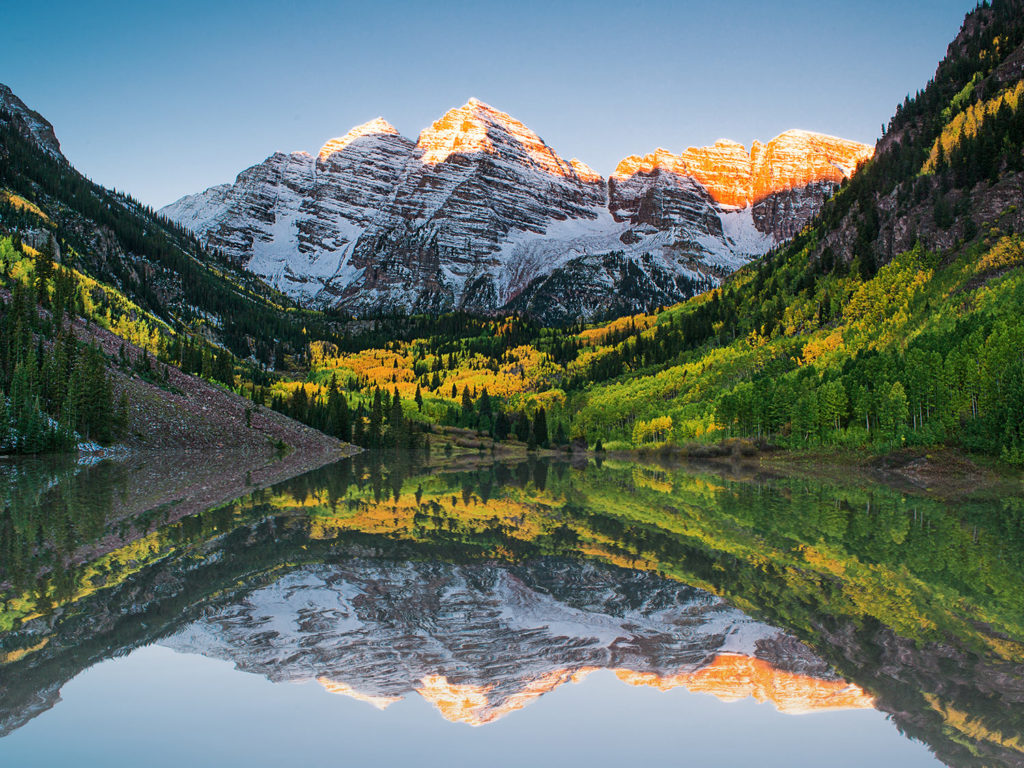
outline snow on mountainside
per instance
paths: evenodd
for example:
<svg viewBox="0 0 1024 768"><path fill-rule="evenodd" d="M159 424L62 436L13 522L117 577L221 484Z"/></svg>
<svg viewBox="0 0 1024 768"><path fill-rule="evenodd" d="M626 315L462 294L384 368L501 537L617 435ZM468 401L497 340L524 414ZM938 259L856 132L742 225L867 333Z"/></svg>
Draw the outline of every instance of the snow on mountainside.
<svg viewBox="0 0 1024 768"><path fill-rule="evenodd" d="M473 98L423 130L414 144L380 117L324 144L318 155L278 153L241 173L234 183L186 196L161 211L281 289L310 305L361 312L385 309L436 311L458 308L487 312L512 305L555 320L578 313L588 316L610 310L612 299L635 308L682 299L707 286L800 230L844 177L871 155L871 147L817 134L792 130L748 152L741 145L721 140L709 148L691 148L677 156L665 150L624 159L608 181L578 160L565 161L535 133L514 118ZM575 295L571 308L550 290L563 281L564 270L572 270Z"/></svg>

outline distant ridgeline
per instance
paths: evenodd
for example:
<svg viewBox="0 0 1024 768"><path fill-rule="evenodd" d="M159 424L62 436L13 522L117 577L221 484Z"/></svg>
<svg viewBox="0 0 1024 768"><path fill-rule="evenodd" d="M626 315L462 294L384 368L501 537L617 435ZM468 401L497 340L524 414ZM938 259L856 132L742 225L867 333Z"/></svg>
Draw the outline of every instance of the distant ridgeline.
<svg viewBox="0 0 1024 768"><path fill-rule="evenodd" d="M69 167L42 119L8 94L0 139L0 235L7 234L5 285L23 284L20 301L53 302L63 271L75 271L67 307L142 347L161 365L179 365L333 435L370 447L421 445L423 427L439 422L541 447L569 443L654 449L742 436L798 449L826 445L890 449L909 444L947 444L1024 463L1024 242L1024 48L1024 0L1001 0L970 12L930 83L898 107L872 157L791 240L737 271L719 287L673 307L589 325L578 323L549 328L523 316L482 317L462 312L433 315L381 314L356 320L340 313L303 311L188 233L126 197L94 185ZM18 363L38 379L56 329L43 316L5 364L3 385L10 396ZM38 279L35 260L49 242L55 265L53 278ZM64 405L43 391L39 408L59 423ZM572 166L565 179L584 179L583 166ZM10 412L31 413L33 407L8 403Z"/></svg>

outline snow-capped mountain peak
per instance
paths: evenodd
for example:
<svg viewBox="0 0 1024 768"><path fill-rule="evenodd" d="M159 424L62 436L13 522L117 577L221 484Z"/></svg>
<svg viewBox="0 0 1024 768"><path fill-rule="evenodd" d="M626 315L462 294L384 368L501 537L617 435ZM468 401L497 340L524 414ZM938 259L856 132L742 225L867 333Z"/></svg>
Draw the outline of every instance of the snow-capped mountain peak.
<svg viewBox="0 0 1024 768"><path fill-rule="evenodd" d="M380 117L326 142L316 155L279 153L242 172L235 181L177 201L161 211L281 289L313 307L337 306L355 312L382 310L437 311L459 308L476 311L517 310L555 321L615 311L626 312L685 299L800 230L844 177L871 154L871 147L808 131L790 131L750 149L728 139L676 154L666 149L625 158L607 180L579 159L567 161L521 121L473 97L424 129L414 143Z"/></svg>
<svg viewBox="0 0 1024 768"><path fill-rule="evenodd" d="M379 117L353 128L343 136L326 141L318 153L318 157L321 161L326 160L331 155L344 149L358 139L369 136L386 135L398 136L399 132L386 120L382 117Z"/></svg>
<svg viewBox="0 0 1024 768"><path fill-rule="evenodd" d="M568 176L574 174L571 165L561 158L536 134L515 118L475 98L470 98L465 105L452 109L420 133L417 148L421 154L420 159L425 164L432 165L443 162L454 154L468 155L480 153L501 156L505 161L521 163L553 175Z"/></svg>

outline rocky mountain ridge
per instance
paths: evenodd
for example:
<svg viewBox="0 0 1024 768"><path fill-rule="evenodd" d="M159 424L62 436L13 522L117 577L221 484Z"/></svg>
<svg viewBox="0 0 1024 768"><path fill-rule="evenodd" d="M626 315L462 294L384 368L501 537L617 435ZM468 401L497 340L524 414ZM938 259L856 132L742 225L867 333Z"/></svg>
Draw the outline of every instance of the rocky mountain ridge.
<svg viewBox="0 0 1024 768"><path fill-rule="evenodd" d="M235 182L188 196L162 209L162 214L196 232L202 240L307 305L365 312L386 309L441 311L454 308L488 312L515 304L537 314L593 316L607 310L612 299L641 306L678 300L712 284L799 230L845 177L873 153L866 145L802 131L790 131L750 150L727 141L675 155L664 150L623 160L608 180L577 159L565 161L535 133L513 117L473 98L424 129L414 143L380 117L325 143L318 153L278 153L241 173ZM560 277L572 273L576 297L547 296Z"/></svg>
<svg viewBox="0 0 1024 768"><path fill-rule="evenodd" d="M31 109L5 84L0 83L0 121L3 121L2 112L10 115L15 128L27 139L52 156L64 160L59 143L55 135L53 127L43 116Z"/></svg>

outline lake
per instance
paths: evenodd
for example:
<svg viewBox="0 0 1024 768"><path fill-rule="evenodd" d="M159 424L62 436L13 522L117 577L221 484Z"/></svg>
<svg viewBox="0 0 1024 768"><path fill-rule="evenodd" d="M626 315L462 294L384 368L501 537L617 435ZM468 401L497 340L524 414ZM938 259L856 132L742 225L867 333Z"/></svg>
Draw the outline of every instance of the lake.
<svg viewBox="0 0 1024 768"><path fill-rule="evenodd" d="M744 466L673 466L626 461L458 459L429 466L420 456L363 454L265 487L253 485L274 472L231 455L152 457L84 466L62 461L8 462L0 547L0 765L23 766L519 765L1024 766L1024 502L1019 498L969 497L946 503L864 480L844 482L779 475Z"/></svg>

